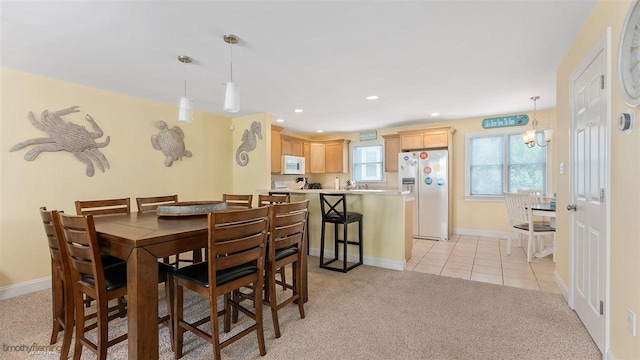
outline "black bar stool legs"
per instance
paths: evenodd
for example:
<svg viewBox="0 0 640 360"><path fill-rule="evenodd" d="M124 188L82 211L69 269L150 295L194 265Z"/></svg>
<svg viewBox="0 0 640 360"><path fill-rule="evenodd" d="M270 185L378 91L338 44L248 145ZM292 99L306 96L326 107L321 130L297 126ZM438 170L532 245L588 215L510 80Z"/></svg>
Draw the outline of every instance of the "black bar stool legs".
<svg viewBox="0 0 640 360"><path fill-rule="evenodd" d="M362 214L346 211L346 194L320 194L322 214L322 226L320 252L320 267L326 269L345 273L354 268L363 264L363 248L362 225ZM326 223L334 224L334 254L333 259L325 262L324 252L325 244ZM357 263L348 266L347 257L349 245L358 246L359 259ZM348 241L348 224L353 222L358 222L358 241ZM339 244L343 245L343 256L341 268L328 265L339 260ZM339 232L338 225L343 224L343 232L342 239L339 238Z"/></svg>

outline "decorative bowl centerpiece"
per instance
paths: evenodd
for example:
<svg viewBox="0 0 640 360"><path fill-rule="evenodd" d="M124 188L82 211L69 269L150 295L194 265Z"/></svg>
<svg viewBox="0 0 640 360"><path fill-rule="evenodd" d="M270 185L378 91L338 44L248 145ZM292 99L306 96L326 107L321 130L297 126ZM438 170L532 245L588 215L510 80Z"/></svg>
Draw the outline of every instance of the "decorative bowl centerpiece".
<svg viewBox="0 0 640 360"><path fill-rule="evenodd" d="M157 216L186 216L205 215L212 212L227 209L227 203L220 201L195 201L193 202L178 202L174 204L159 205L157 209Z"/></svg>

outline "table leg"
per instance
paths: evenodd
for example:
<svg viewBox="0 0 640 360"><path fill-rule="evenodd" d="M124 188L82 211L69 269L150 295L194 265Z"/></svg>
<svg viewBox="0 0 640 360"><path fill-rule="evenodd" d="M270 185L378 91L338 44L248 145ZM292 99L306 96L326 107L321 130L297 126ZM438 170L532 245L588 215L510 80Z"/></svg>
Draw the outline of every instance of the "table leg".
<svg viewBox="0 0 640 360"><path fill-rule="evenodd" d="M128 359L158 359L159 355L158 324L158 269L157 258L143 248L134 248L127 261L128 321Z"/></svg>

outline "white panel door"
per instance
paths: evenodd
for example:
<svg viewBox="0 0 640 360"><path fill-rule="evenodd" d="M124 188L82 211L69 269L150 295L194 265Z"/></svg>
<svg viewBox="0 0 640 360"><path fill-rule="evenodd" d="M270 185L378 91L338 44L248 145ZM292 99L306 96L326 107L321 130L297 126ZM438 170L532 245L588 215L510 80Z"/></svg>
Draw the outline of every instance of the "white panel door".
<svg viewBox="0 0 640 360"><path fill-rule="evenodd" d="M605 268L606 250L605 214L606 208L604 202L606 166L606 116L607 106L602 77L605 69L605 56L603 48L592 60L581 74L574 80L572 106L573 110L572 129L573 156L571 166L573 174L572 196L574 208L569 210L574 211L571 222L573 238L572 254L573 258L573 305L575 310L601 351L604 351L605 319L603 312L603 302L605 298Z"/></svg>

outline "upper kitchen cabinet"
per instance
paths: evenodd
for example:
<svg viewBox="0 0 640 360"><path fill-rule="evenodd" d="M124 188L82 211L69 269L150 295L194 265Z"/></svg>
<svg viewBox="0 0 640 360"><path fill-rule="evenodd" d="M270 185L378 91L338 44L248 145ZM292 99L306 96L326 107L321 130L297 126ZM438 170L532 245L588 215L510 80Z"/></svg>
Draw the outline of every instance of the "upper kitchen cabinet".
<svg viewBox="0 0 640 360"><path fill-rule="evenodd" d="M384 146L385 156L384 160L385 172L398 172L398 155L401 151L400 135L394 134L392 135L383 135L384 141Z"/></svg>
<svg viewBox="0 0 640 360"><path fill-rule="evenodd" d="M435 128L415 130L399 131L401 150L405 151L410 150L437 148L447 148L452 140L452 136L456 130L452 127L440 127Z"/></svg>
<svg viewBox="0 0 640 360"><path fill-rule="evenodd" d="M310 145L310 153L309 168L309 172L313 174L318 174L325 173L326 168L325 164L326 152L326 148L324 143L320 143L312 142Z"/></svg>
<svg viewBox="0 0 640 360"><path fill-rule="evenodd" d="M271 173L280 173L282 169L281 168L282 164L281 163L282 148L281 137L281 132L283 128L271 124Z"/></svg>
<svg viewBox="0 0 640 360"><path fill-rule="evenodd" d="M282 145L281 151L282 155L303 156L303 140L301 139L285 135L281 135L281 147Z"/></svg>
<svg viewBox="0 0 640 360"><path fill-rule="evenodd" d="M303 155L305 159L305 163L306 165L305 169L305 173L310 173L310 163L311 165L310 156L311 158L310 151L310 142L304 139L303 144Z"/></svg>
<svg viewBox="0 0 640 360"><path fill-rule="evenodd" d="M310 143L310 163L309 167L312 174L332 173L348 173L349 167L349 140L334 140L330 141L315 141Z"/></svg>
<svg viewBox="0 0 640 360"><path fill-rule="evenodd" d="M349 140L335 140L337 141L326 142L326 173L349 173Z"/></svg>

